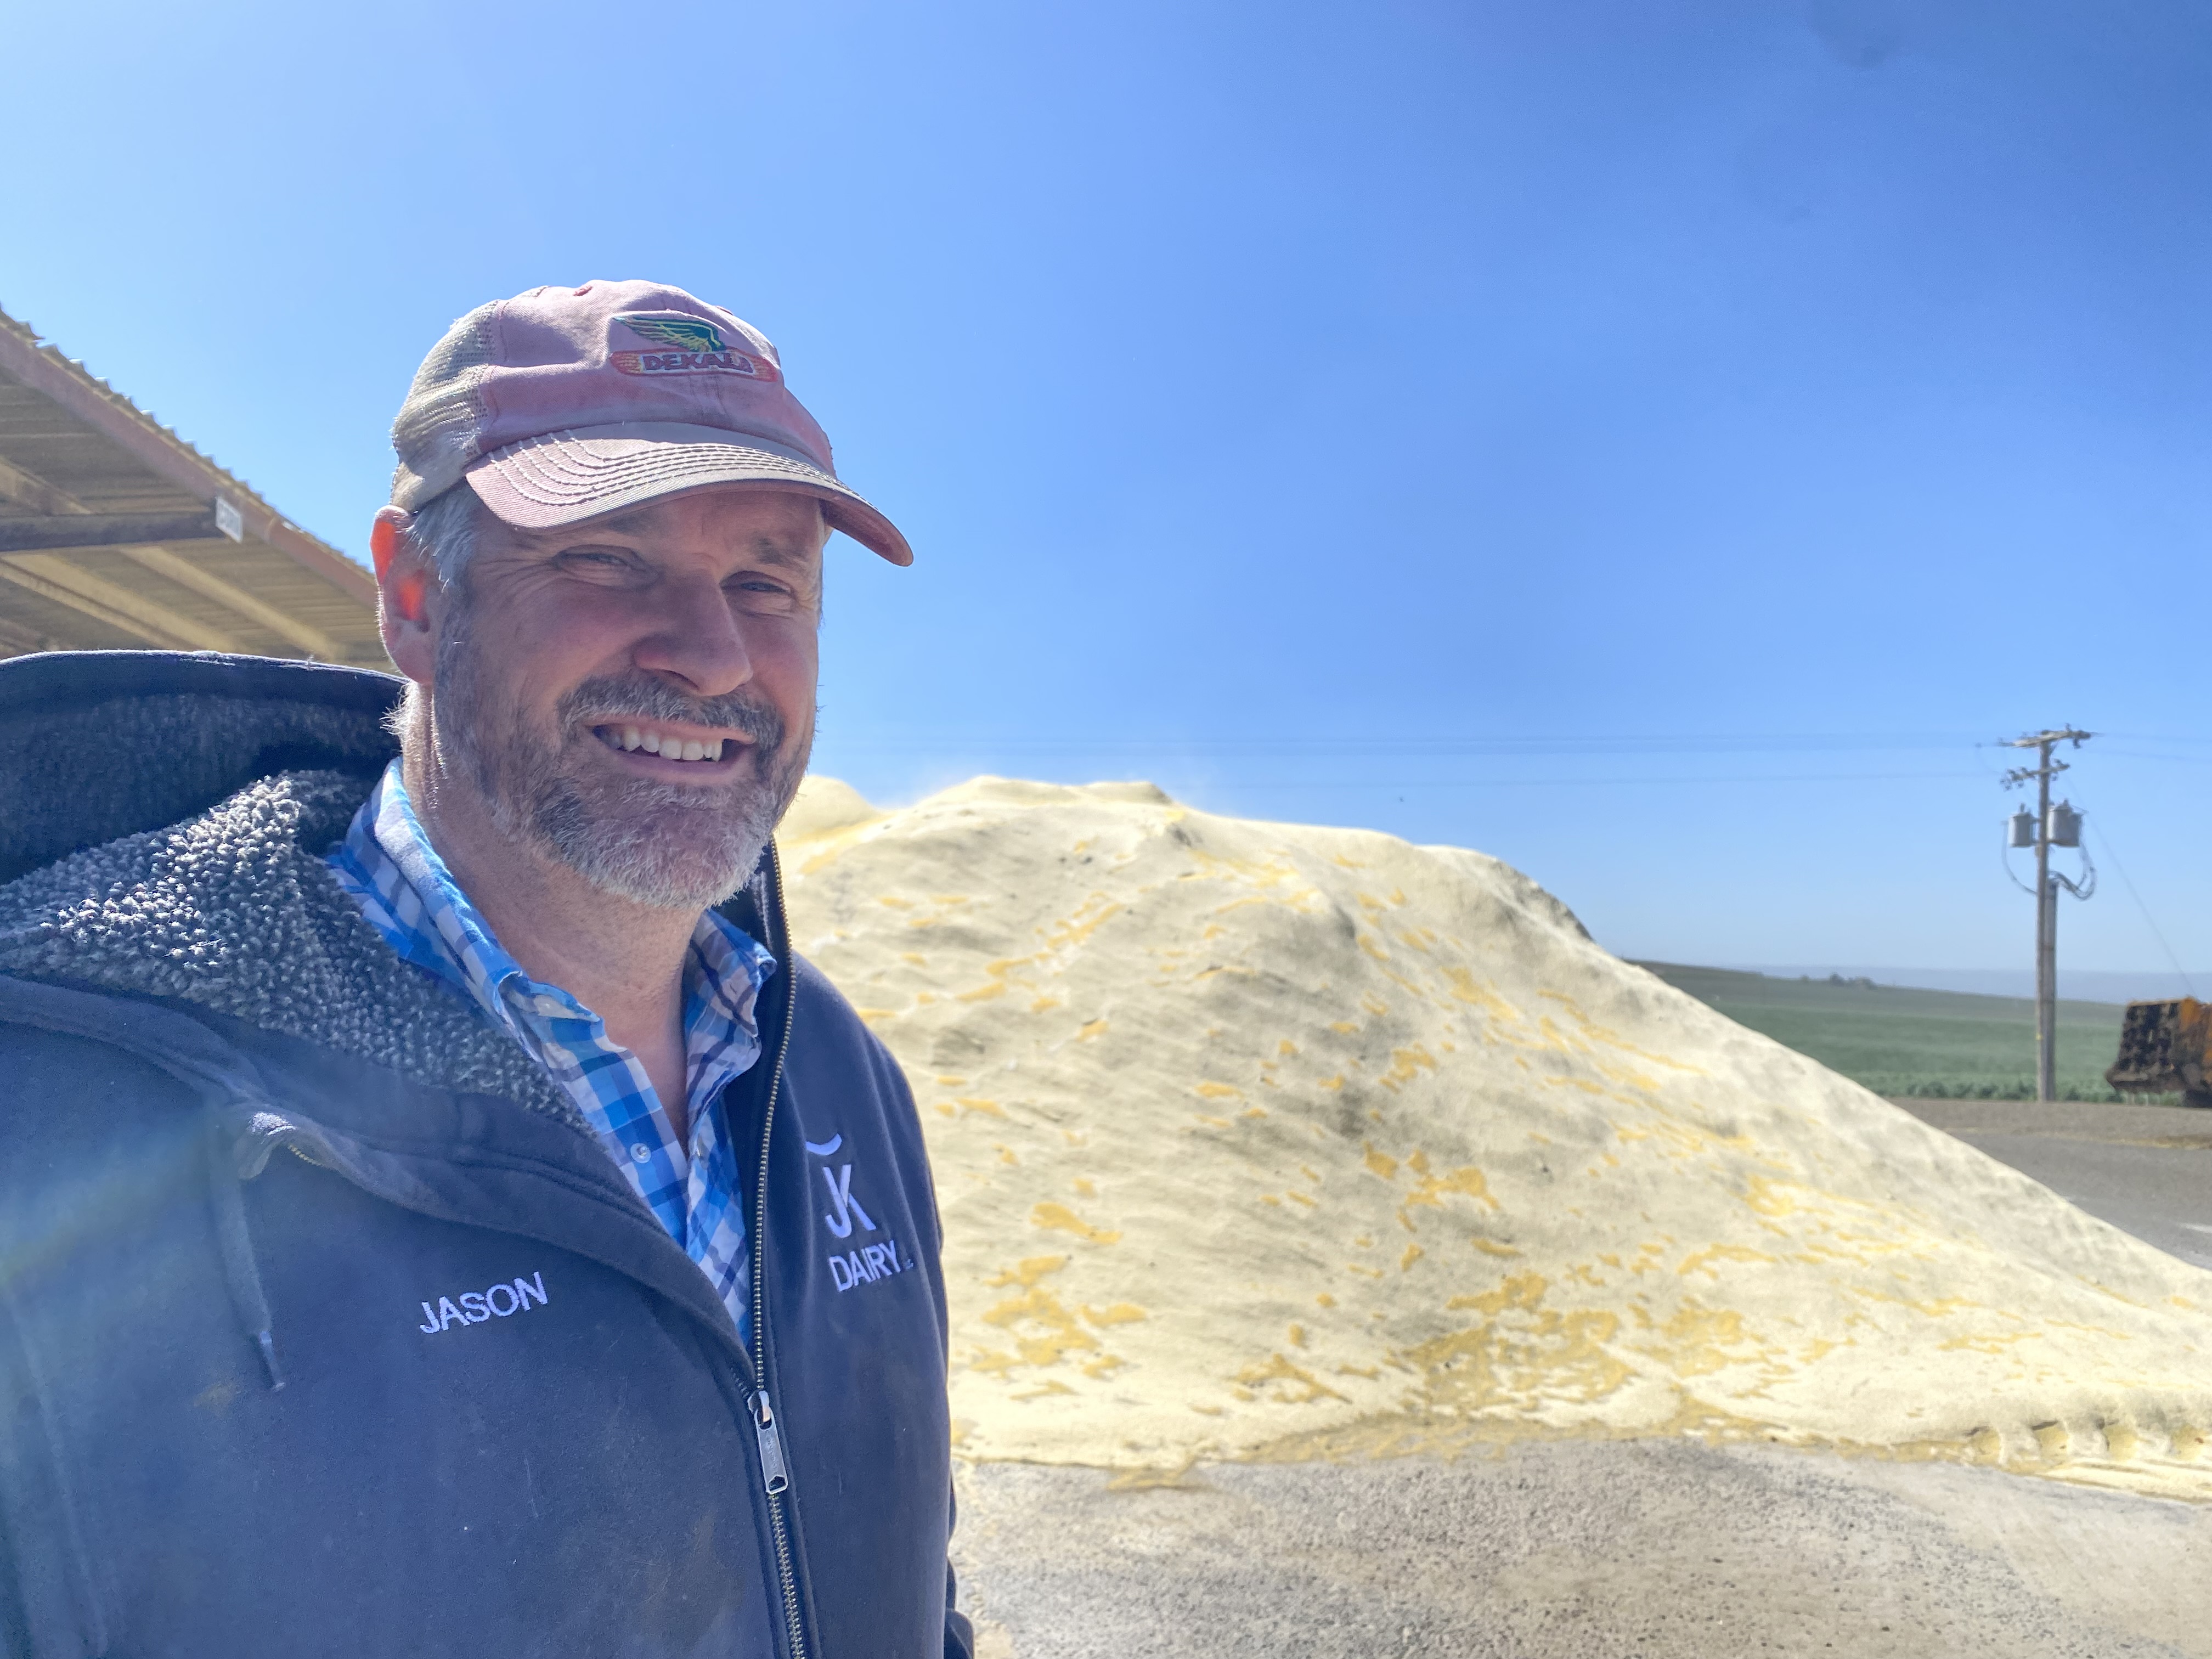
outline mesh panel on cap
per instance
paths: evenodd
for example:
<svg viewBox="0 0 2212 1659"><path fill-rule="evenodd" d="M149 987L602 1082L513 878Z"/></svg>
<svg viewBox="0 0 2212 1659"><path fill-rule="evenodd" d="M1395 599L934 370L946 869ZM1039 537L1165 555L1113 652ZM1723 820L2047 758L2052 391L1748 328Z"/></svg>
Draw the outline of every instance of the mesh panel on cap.
<svg viewBox="0 0 2212 1659"><path fill-rule="evenodd" d="M459 481L464 467L477 455L477 437L484 416L477 387L495 358L491 323L501 302L491 301L457 319L422 362L392 429L392 441L398 458L392 493L394 504L411 511Z"/></svg>

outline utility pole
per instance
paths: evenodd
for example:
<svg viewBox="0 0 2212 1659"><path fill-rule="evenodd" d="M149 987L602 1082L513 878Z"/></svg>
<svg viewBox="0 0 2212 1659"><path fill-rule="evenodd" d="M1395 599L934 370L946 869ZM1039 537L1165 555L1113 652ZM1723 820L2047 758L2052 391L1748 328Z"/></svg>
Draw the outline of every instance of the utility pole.
<svg viewBox="0 0 2212 1659"><path fill-rule="evenodd" d="M2036 854L2036 956L2037 1099L2055 1100L2056 939L2058 890L2061 886L2084 900L2094 891L2094 873L2084 854L2085 876L2079 883L2050 869L2051 847L2081 847L2080 816L2068 801L2051 802L2051 780L2070 768L2051 753L2057 744L2069 742L2077 749L2094 733L2069 728L2045 731L2003 741L2005 746L2037 750L2038 765L2012 769L2002 780L2008 789L2034 780L2038 791L2037 810L2031 825L2025 810L2013 815L2008 844L2014 848L2033 846Z"/></svg>

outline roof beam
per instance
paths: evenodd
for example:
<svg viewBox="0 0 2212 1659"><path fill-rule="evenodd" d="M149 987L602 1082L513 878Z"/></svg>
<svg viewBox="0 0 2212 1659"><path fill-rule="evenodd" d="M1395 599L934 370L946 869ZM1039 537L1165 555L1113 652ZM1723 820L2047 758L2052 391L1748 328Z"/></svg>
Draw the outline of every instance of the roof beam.
<svg viewBox="0 0 2212 1659"><path fill-rule="evenodd" d="M0 577L38 595L164 649L238 651L238 643L215 629L161 608L120 586L76 568L61 556L34 553L0 556Z"/></svg>
<svg viewBox="0 0 2212 1659"><path fill-rule="evenodd" d="M213 507L187 514L63 514L34 520L0 520L0 554L27 553L70 549L109 548L134 544L217 539L220 535Z"/></svg>
<svg viewBox="0 0 2212 1659"><path fill-rule="evenodd" d="M35 573L15 568L4 560L0 560L0 581L9 583L53 604L93 619L156 649L170 650L181 649L182 642L89 599L47 580Z"/></svg>
<svg viewBox="0 0 2212 1659"><path fill-rule="evenodd" d="M333 637L275 608L165 548L145 545L124 545L116 550L153 574L195 592L287 641L307 654L325 661L341 661L344 654Z"/></svg>
<svg viewBox="0 0 2212 1659"><path fill-rule="evenodd" d="M339 660L343 653L332 636L270 605L248 592L161 546L118 543L112 549L157 575L198 593L283 638L313 657L329 661ZM115 519L99 517L67 493L0 456L0 496L46 515L69 518L70 522L56 526L0 523L0 538L33 538L36 550L81 545L70 538L89 523L97 526L93 533L103 534L114 527ZM50 532L57 529L63 532L58 539Z"/></svg>
<svg viewBox="0 0 2212 1659"><path fill-rule="evenodd" d="M0 497L33 512L46 514L82 514L90 511L75 498L48 482L0 457Z"/></svg>
<svg viewBox="0 0 2212 1659"><path fill-rule="evenodd" d="M31 629L0 617L0 656L38 653L53 648L52 641Z"/></svg>

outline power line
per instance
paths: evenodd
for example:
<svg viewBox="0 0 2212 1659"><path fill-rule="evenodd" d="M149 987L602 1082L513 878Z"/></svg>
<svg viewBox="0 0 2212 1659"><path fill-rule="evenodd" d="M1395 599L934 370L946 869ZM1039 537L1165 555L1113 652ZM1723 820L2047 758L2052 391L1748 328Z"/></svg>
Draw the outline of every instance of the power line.
<svg viewBox="0 0 2212 1659"><path fill-rule="evenodd" d="M2191 996L2196 996L2193 983L2126 872L2108 835L2100 824L2093 821L2090 826L2096 834L2142 917Z"/></svg>
<svg viewBox="0 0 2212 1659"><path fill-rule="evenodd" d="M2100 752L2100 757L2144 760L2200 767L2212 764L2212 756L2166 754L2124 749L2109 749Z"/></svg>
<svg viewBox="0 0 2212 1659"><path fill-rule="evenodd" d="M1324 778L1293 780L1249 780L1232 778L1219 779L1219 787L1237 790L1561 787L1832 782L1841 781L1936 781L1983 780L1984 774L1963 772L1871 774L1762 774L1725 775L1629 775L1591 777L1409 780Z"/></svg>
<svg viewBox="0 0 2212 1659"><path fill-rule="evenodd" d="M848 735L831 727L820 735L823 749L856 755L891 754L919 761L963 761L1000 755L1010 759L1072 758L1340 760L1372 757L1409 760L1486 758L1557 759L1674 756L1779 756L1972 753L1993 775L2002 771L1992 751L2006 745L1912 736L1856 737L1843 734L1785 736L1735 734L1504 738L1159 738L1018 737L974 732L889 733L882 728ZM2212 756L2117 747L2100 752L2113 759L2194 767L2212 763ZM1836 775L1836 781L1914 775L1910 774Z"/></svg>
<svg viewBox="0 0 2212 1659"><path fill-rule="evenodd" d="M841 737L833 731L823 734L846 750L921 754L987 750L1012 754L1182 754L1463 756L1468 755L1557 756L1655 753L1735 753L1901 752L1966 749L1973 745L1956 736L1820 734L1671 734L1440 738L1304 737L1116 738L1060 737L1043 738L976 732L946 734L940 731L902 734L878 727L864 735Z"/></svg>

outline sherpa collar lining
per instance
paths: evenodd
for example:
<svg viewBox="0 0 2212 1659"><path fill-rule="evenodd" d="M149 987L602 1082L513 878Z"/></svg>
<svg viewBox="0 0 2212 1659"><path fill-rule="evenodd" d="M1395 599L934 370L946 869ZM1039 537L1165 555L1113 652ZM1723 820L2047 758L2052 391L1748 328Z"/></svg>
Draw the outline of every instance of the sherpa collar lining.
<svg viewBox="0 0 2212 1659"><path fill-rule="evenodd" d="M372 787L374 777L337 771L285 772L252 783L204 812L163 829L131 835L61 859L0 887L0 972L183 1001L352 1055L434 1086L503 1096L537 1110L580 1122L571 1105L532 1059L470 1007L396 957L365 921L322 860Z"/></svg>

